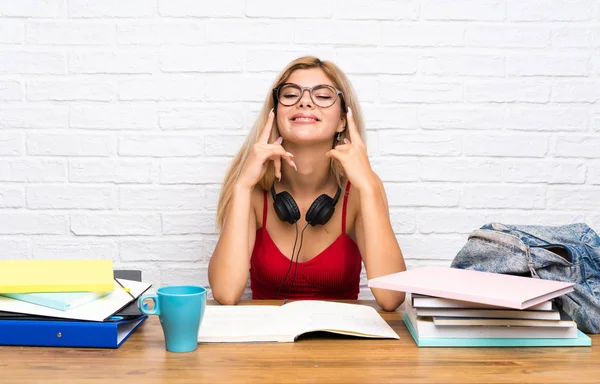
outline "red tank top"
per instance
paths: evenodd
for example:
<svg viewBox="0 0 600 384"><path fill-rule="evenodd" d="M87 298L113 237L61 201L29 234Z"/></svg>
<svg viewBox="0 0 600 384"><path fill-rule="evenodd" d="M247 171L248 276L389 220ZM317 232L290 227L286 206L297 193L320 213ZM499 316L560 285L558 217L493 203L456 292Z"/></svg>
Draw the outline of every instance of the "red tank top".
<svg viewBox="0 0 600 384"><path fill-rule="evenodd" d="M350 182L348 182L345 191L343 203L341 233L339 237L323 251L306 262L293 262L278 298L277 293L290 266L290 260L279 250L266 229L268 207L267 192L264 192L264 202L262 227L256 230L256 238L250 262L250 285L252 292L252 299L282 299L287 296L290 300L354 300L358 298L362 260L358 247L355 243L346 233L346 211ZM296 267L296 275L289 297L287 293L293 280L294 269ZM311 241L304 236L304 241Z"/></svg>

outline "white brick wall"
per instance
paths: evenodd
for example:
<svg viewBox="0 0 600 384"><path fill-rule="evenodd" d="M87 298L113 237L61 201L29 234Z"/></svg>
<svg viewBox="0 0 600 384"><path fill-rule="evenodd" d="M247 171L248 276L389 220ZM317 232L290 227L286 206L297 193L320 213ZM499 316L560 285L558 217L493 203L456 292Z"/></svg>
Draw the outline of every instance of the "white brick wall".
<svg viewBox="0 0 600 384"><path fill-rule="evenodd" d="M143 269L144 277L158 285L183 283L207 284L206 266L218 238L214 222L220 183L233 155L242 143L277 72L292 59L310 53L336 62L350 77L358 93L366 117L368 146L373 166L386 185L393 225L409 267L431 264L447 265L464 243L469 232L487 222L556 225L584 221L600 232L600 2L593 0L310 0L302 3L256 0L225 0L209 3L193 0L0 0L0 258L84 258L113 259L117 267Z"/></svg>

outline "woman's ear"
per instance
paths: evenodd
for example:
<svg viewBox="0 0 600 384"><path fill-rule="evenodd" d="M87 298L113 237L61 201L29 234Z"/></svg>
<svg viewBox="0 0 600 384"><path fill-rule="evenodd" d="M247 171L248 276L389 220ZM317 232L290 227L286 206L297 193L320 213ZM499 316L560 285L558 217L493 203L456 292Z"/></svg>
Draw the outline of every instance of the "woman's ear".
<svg viewBox="0 0 600 384"><path fill-rule="evenodd" d="M337 127L336 132L343 132L346 128L346 123L347 123L345 115L343 115L340 120L340 122Z"/></svg>

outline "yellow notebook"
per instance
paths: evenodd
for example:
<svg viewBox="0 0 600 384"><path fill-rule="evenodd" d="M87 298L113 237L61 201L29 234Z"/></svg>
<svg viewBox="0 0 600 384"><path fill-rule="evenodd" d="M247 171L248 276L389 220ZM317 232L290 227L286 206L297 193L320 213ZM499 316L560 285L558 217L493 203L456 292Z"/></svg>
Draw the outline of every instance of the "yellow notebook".
<svg viewBox="0 0 600 384"><path fill-rule="evenodd" d="M113 260L0 260L0 293L61 292L106 292L113 291L114 287Z"/></svg>

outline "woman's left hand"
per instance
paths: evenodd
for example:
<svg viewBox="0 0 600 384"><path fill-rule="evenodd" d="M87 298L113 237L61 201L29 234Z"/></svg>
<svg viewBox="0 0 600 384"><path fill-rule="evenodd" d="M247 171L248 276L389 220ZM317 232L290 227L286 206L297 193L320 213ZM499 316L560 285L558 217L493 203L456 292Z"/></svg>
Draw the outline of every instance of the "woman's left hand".
<svg viewBox="0 0 600 384"><path fill-rule="evenodd" d="M368 156L366 146L361 138L357 128L352 114L352 110L348 107L347 119L348 131L350 140L344 138L344 143L337 146L326 153L326 157L335 159L342 165L345 174L349 181L360 191L368 188L372 188L377 179L371 167Z"/></svg>

